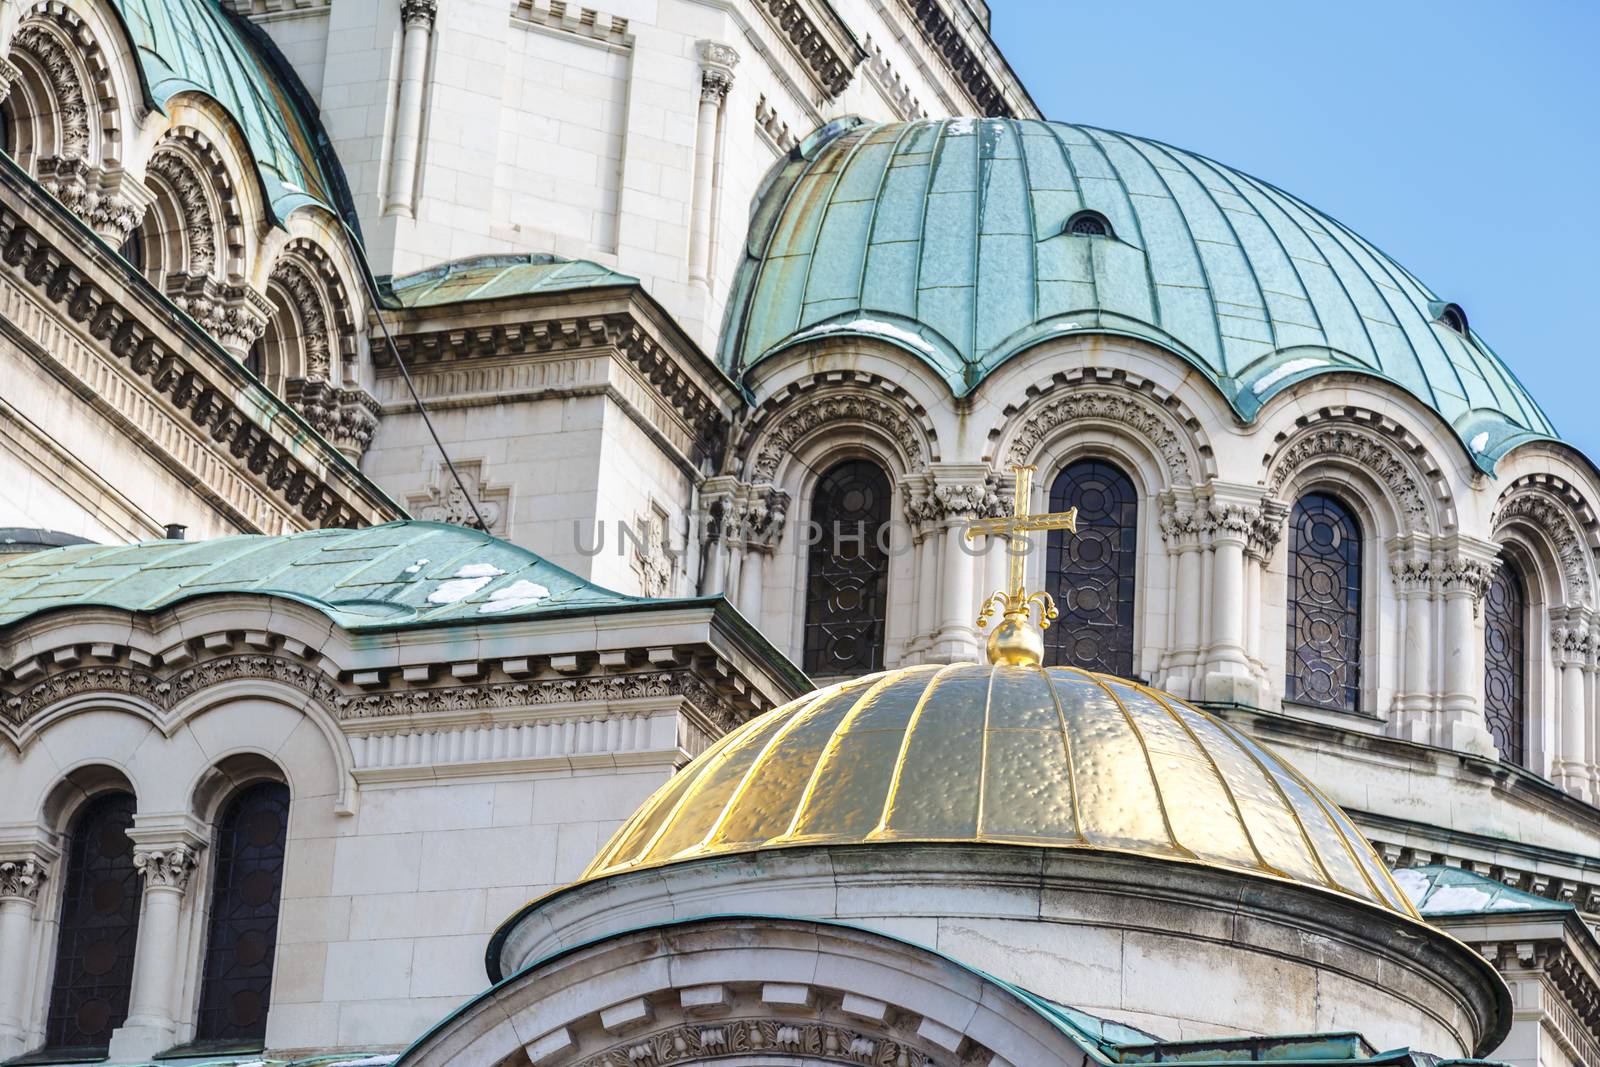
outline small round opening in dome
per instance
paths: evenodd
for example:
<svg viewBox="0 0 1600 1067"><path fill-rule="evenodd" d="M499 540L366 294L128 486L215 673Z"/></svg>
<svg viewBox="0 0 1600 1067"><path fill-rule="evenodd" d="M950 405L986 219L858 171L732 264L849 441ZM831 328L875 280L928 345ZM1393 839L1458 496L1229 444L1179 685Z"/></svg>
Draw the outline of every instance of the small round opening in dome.
<svg viewBox="0 0 1600 1067"><path fill-rule="evenodd" d="M1469 332L1467 318L1463 309L1458 304L1450 303L1445 305L1438 315L1438 321L1451 330L1463 336L1467 336Z"/></svg>
<svg viewBox="0 0 1600 1067"><path fill-rule="evenodd" d="M1091 210L1082 210L1070 217L1064 229L1065 234L1100 237L1109 237L1114 236L1110 223L1103 215Z"/></svg>

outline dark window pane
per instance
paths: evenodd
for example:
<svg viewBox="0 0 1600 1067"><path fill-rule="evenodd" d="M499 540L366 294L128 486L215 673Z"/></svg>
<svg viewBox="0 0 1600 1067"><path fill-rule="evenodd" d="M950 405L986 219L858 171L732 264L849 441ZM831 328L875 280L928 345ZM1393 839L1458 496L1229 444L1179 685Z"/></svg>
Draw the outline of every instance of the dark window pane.
<svg viewBox="0 0 1600 1067"><path fill-rule="evenodd" d="M1490 583L1485 602L1485 712L1488 728L1504 760L1525 766L1526 711L1525 706L1525 636L1526 600L1520 576L1509 562L1502 562Z"/></svg>
<svg viewBox="0 0 1600 1067"><path fill-rule="evenodd" d="M281 783L267 782L247 787L229 802L219 823L208 938L203 973L202 999L196 1041L259 1044L265 1035L275 951L287 830L289 790Z"/></svg>
<svg viewBox="0 0 1600 1067"><path fill-rule="evenodd" d="M1359 708L1362 563L1359 526L1350 511L1332 497L1314 493L1300 498L1291 515L1288 573L1286 700L1353 712Z"/></svg>
<svg viewBox="0 0 1600 1067"><path fill-rule="evenodd" d="M1061 616L1045 633L1047 664L1070 665L1127 678L1133 675L1135 582L1137 545L1137 496L1131 480L1118 468L1096 459L1073 464L1062 471L1051 487L1050 512L1078 507L1077 532L1050 531L1047 542L1047 589L1055 599Z"/></svg>
<svg viewBox="0 0 1600 1067"><path fill-rule="evenodd" d="M46 1031L46 1045L53 1050L106 1050L113 1030L123 1024L129 1004L142 887L133 861L133 845L126 832L132 825L136 802L132 794L112 793L92 799L75 819L69 838L60 932Z"/></svg>
<svg viewBox="0 0 1600 1067"><path fill-rule="evenodd" d="M888 478L879 467L868 461L853 460L836 465L823 476L814 493L811 516L821 534L808 551L804 667L808 673L826 676L857 674L880 669L883 661L888 562L886 526L890 516L891 490Z"/></svg>

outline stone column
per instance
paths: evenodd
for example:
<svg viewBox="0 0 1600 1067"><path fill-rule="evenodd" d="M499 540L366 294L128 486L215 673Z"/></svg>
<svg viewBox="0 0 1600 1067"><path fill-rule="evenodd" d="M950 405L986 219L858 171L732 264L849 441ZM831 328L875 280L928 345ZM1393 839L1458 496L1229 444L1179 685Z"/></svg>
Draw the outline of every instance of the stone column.
<svg viewBox="0 0 1600 1067"><path fill-rule="evenodd" d="M1280 707L1280 698L1275 681L1266 670L1263 625L1265 578L1277 544L1282 536L1289 511L1286 505L1267 498L1262 504L1259 516L1252 525L1246 547L1246 582L1245 655L1259 684L1260 696L1257 701L1263 706Z"/></svg>
<svg viewBox="0 0 1600 1067"><path fill-rule="evenodd" d="M1439 584L1443 597L1443 671L1439 721L1441 726L1434 743L1448 748L1498 758L1498 750L1485 726L1482 703L1483 686L1480 665L1481 634L1476 624L1476 609L1487 589L1492 573L1492 560L1455 552L1439 566Z"/></svg>
<svg viewBox="0 0 1600 1067"><path fill-rule="evenodd" d="M1586 800L1593 794L1587 758L1588 741L1585 669L1590 651L1594 644L1593 637L1578 610L1573 610L1565 621L1552 629L1553 661L1559 672L1560 714L1559 743L1552 769L1552 778L1568 792Z"/></svg>
<svg viewBox="0 0 1600 1067"><path fill-rule="evenodd" d="M197 847L193 842L166 842L159 845L135 843L134 864L145 881L136 947L129 1012L125 1023L112 1034L110 1059L141 1060L149 1057L173 1044L176 1027L175 995L179 986L181 914L186 890L197 863Z"/></svg>
<svg viewBox="0 0 1600 1067"><path fill-rule="evenodd" d="M746 548L744 570L741 579L739 606L746 618L759 629L762 617L766 566L782 534L788 511L788 493L769 485L748 488L743 514L743 540Z"/></svg>
<svg viewBox="0 0 1600 1067"><path fill-rule="evenodd" d="M389 165L388 193L385 214L409 218L413 216L415 180L419 159L423 101L429 45L437 11L437 0L401 0L403 35L399 91Z"/></svg>
<svg viewBox="0 0 1600 1067"><path fill-rule="evenodd" d="M703 39L697 44L700 63L700 101L697 119L689 256L690 280L708 286L714 228L716 180L719 168L719 126L722 107L733 82L733 71L739 60L739 55L731 46Z"/></svg>
<svg viewBox="0 0 1600 1067"><path fill-rule="evenodd" d="M1260 491L1251 487L1213 485L1200 518L1200 528L1211 549L1210 638L1203 667L1194 692L1201 700L1258 706L1263 702L1259 683L1246 656L1246 550L1251 532L1261 520Z"/></svg>
<svg viewBox="0 0 1600 1067"><path fill-rule="evenodd" d="M1175 583L1172 604L1172 645L1168 653L1166 675L1161 685L1179 697L1189 697L1199 655L1202 598L1200 530L1192 500L1164 499L1159 528L1170 553L1175 556Z"/></svg>
<svg viewBox="0 0 1600 1067"><path fill-rule="evenodd" d="M1401 610L1400 665L1399 687L1394 702L1390 726L1392 735L1423 743L1431 743L1431 719L1435 708L1433 619L1435 607L1435 571L1426 546L1411 546L1401 543L1394 546L1391 562L1391 570Z"/></svg>
<svg viewBox="0 0 1600 1067"><path fill-rule="evenodd" d="M902 484L902 493L906 501L904 511L913 547L913 579L915 592L911 623L912 635L906 646L906 663L920 662L930 646L938 618L938 584L939 572L937 552L939 536L929 520L930 496L919 484Z"/></svg>
<svg viewBox="0 0 1600 1067"><path fill-rule="evenodd" d="M31 852L0 858L0 1058L8 1058L24 1052L28 1043L28 970L35 926L34 917L41 890L47 876L49 861L42 853Z"/></svg>
<svg viewBox="0 0 1600 1067"><path fill-rule="evenodd" d="M941 545L941 619L934 643L932 659L951 662L977 659L978 651L976 578L981 562L974 545L965 538L967 524L976 518L1002 515L1004 503L992 484L986 480L937 483L933 487L931 509L944 523Z"/></svg>

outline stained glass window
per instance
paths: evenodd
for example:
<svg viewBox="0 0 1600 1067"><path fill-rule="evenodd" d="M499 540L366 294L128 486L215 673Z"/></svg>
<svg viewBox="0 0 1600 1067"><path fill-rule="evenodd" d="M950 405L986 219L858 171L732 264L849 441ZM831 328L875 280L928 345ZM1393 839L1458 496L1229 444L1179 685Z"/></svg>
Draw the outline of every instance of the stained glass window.
<svg viewBox="0 0 1600 1067"><path fill-rule="evenodd" d="M1526 599L1521 578L1511 563L1502 561L1490 582L1485 601L1485 713L1488 729L1503 759L1524 766L1526 722L1525 697L1525 645Z"/></svg>
<svg viewBox="0 0 1600 1067"><path fill-rule="evenodd" d="M1138 501L1132 481L1118 468L1101 460L1087 460L1070 465L1059 474L1051 487L1050 512L1078 508L1077 532L1051 531L1047 541L1047 588L1055 599L1061 616L1045 633L1047 663L1074 666L1124 677L1133 676Z"/></svg>
<svg viewBox="0 0 1600 1067"><path fill-rule="evenodd" d="M278 782L265 782L242 789L227 805L218 824L214 880L196 1042L257 1045L264 1039L276 944L287 829L289 790Z"/></svg>
<svg viewBox="0 0 1600 1067"><path fill-rule="evenodd" d="M1354 515L1336 499L1318 492L1304 495L1294 506L1291 518L1288 571L1286 700L1352 712L1359 708L1361 644L1361 532Z"/></svg>
<svg viewBox="0 0 1600 1067"><path fill-rule="evenodd" d="M46 1045L53 1051L105 1052L113 1032L126 1018L130 998L142 887L133 860L133 845L126 832L133 824L135 798L128 793L108 793L90 800L76 817L69 831L59 938L46 1029Z"/></svg>
<svg viewBox="0 0 1600 1067"><path fill-rule="evenodd" d="M891 487L884 470L868 460L850 460L833 467L822 477L815 491L811 511L815 539L809 550L807 577L804 670L819 676L855 675L880 669L883 661L888 561L885 539L890 515Z"/></svg>

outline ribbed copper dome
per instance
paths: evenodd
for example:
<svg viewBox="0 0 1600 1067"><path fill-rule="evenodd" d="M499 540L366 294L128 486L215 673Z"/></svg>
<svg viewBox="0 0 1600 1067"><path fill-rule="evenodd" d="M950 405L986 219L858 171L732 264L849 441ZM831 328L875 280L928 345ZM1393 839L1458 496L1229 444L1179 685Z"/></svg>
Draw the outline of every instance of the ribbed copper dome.
<svg viewBox="0 0 1600 1067"><path fill-rule="evenodd" d="M1228 725L1175 698L1123 680L1063 667L962 664L919 666L881 673L818 691L766 714L727 735L656 792L612 838L583 879L710 856L796 846L909 842L991 843L1121 852L1206 865L1338 891L1415 919L1417 912L1348 817L1281 758Z"/></svg>

